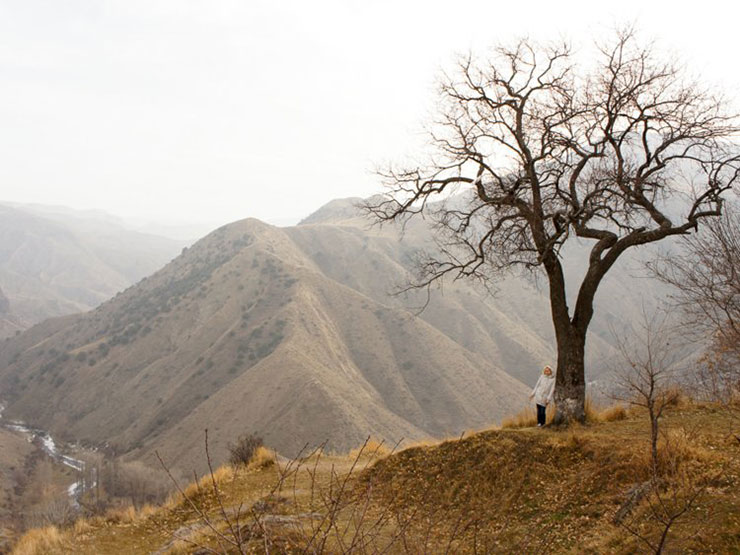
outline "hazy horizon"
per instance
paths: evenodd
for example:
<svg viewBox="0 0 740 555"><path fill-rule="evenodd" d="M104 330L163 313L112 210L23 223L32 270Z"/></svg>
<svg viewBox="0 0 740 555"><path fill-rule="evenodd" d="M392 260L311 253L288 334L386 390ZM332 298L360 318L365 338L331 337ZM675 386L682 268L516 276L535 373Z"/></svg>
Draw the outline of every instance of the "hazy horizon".
<svg viewBox="0 0 740 555"><path fill-rule="evenodd" d="M226 221L199 221L191 222L184 219L178 220L174 218L163 221L153 218L149 219L132 216L119 215L111 211L93 208L87 209L81 209L59 204L25 203L0 199L0 206L6 206L42 217L55 216L78 218L83 220L100 221L121 226L126 229L160 236L173 239L192 241L198 240L217 228L252 216L246 215L242 218ZM313 211L299 217L291 218L273 218L262 220L269 224L279 227L286 227L297 225L301 220L310 215Z"/></svg>
<svg viewBox="0 0 740 555"><path fill-rule="evenodd" d="M373 3L327 1L309 4L256 2L100 1L72 0L64 3L0 0L0 112L4 128L0 152L0 179L5 185L1 200L102 210L128 221L145 221L168 225L192 224L209 227L248 217L279 224L294 223L334 198L371 195L379 190L379 180L371 171L375 165L417 153L424 140L420 131L434 108L436 76L460 54L526 35L541 41L565 37L581 48L618 25L634 23L644 39L657 38L660 48L674 53L692 71L730 91L738 86L733 38L734 17L712 1L691 12L631 0L614 7L578 2L566 6L537 2L529 4L527 18L515 7L470 0L452 7L441 2Z"/></svg>

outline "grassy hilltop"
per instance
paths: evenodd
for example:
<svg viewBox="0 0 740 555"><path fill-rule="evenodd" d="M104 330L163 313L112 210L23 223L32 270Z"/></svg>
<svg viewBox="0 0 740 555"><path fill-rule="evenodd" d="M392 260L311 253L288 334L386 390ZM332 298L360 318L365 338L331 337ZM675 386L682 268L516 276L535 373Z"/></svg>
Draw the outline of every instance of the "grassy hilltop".
<svg viewBox="0 0 740 555"><path fill-rule="evenodd" d="M658 480L651 480L647 417L640 411L601 413L589 425L562 430L529 428L488 430L434 444L419 444L392 453L372 441L348 455L312 453L292 462L261 449L247 468L220 467L162 506L117 512L79 522L64 531L53 528L30 531L17 545L15 553L149 553L266 552L327 553L424 552L486 553L490 552L621 553L650 552L670 521L665 547L668 552L739 552L740 543L740 443L731 430L737 430L736 413L718 406L684 401L671 408L663 419Z"/></svg>

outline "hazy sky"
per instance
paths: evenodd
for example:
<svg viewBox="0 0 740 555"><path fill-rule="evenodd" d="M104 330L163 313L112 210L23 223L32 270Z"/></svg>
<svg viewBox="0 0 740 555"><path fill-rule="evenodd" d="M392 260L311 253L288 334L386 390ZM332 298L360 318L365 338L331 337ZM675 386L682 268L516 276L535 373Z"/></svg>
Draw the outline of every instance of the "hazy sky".
<svg viewBox="0 0 740 555"><path fill-rule="evenodd" d="M657 38L663 47L674 50L692 69L732 91L740 90L738 14L727 2L690 2L691 9L682 9L679 2L504 2L499 0L443 2L366 1L144 0L0 0L0 199L101 209L122 216L164 221L222 223L250 216L274 222L298 220L332 198L368 195L378 191L378 179L370 173L373 165L413 152L421 143L420 129L433 105L435 76L459 52L482 49L498 41L525 35L535 38L568 37L585 44L623 22L635 22L644 36Z"/></svg>

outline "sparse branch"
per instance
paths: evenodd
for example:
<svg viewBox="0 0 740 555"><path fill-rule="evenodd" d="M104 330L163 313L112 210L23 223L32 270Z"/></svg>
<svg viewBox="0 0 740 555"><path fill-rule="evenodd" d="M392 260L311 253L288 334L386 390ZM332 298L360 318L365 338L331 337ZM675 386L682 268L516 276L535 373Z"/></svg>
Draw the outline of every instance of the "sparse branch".
<svg viewBox="0 0 740 555"><path fill-rule="evenodd" d="M677 376L675 366L681 353L669 330L665 312L648 315L643 307L642 319L633 339L615 334L615 338L621 357L621 366L614 369L620 391L619 396L624 402L647 409L650 422L650 438L652 471L656 480L659 476L658 441L659 437L659 422L666 408L675 401Z"/></svg>
<svg viewBox="0 0 740 555"><path fill-rule="evenodd" d="M368 202L366 209L378 222L404 222L416 215L431 220L437 249L420 268L418 279L412 286L425 287L446 277L482 279L485 283L508 271L543 269L550 284L550 302L558 349L556 400L559 415L566 419L583 419L585 337L593 315L593 301L603 278L628 249L695 232L702 222L721 215L724 195L737 184L740 168L737 139L740 134L740 120L710 88L685 79L678 65L660 60L651 47L640 44L631 28L618 32L610 44L599 47L600 62L592 73L580 71L567 44L548 48L523 39L511 47L498 47L491 58L482 60L470 55L459 61L456 72L447 75L440 86L440 114L430 134L432 154L428 162L408 169L391 168L381 173L388 191L384 197ZM572 313L568 306L560 258L563 245L574 236L593 242L587 270ZM678 200L692 197L677 213Z"/></svg>
<svg viewBox="0 0 740 555"><path fill-rule="evenodd" d="M737 369L740 358L740 215L736 203L729 203L721 218L714 219L698 233L685 237L678 246L680 250L657 260L649 265L650 270L660 279L673 287L672 303L682 313L685 332L706 343L708 348L698 380L707 388L706 394L715 399L732 400L740 389L740 373Z"/></svg>

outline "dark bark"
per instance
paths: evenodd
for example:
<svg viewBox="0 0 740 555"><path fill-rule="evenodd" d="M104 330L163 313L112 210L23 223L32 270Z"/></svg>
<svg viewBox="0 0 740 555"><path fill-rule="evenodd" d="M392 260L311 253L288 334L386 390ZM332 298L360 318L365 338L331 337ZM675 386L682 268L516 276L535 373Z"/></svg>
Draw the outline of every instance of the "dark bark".
<svg viewBox="0 0 740 555"><path fill-rule="evenodd" d="M554 254L543 261L548 277L551 309L558 353L555 394L554 398L557 410L553 423L558 424L574 421L583 422L585 418L585 328L581 329L571 321L567 301L564 277L561 264Z"/></svg>
<svg viewBox="0 0 740 555"><path fill-rule="evenodd" d="M557 339L558 357L555 394L554 398L557 408L557 412L554 421L555 425L574 421L585 422L585 374L584 370L585 336L571 328L564 333L560 333Z"/></svg>

